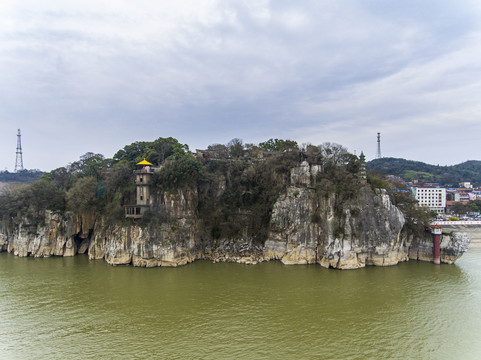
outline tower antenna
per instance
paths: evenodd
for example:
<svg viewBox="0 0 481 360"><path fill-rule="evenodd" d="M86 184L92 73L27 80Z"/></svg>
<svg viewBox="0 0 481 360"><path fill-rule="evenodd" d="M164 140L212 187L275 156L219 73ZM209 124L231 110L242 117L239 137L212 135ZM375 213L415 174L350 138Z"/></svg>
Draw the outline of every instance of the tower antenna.
<svg viewBox="0 0 481 360"><path fill-rule="evenodd" d="M381 132L378 132L377 135L377 151L376 158L382 158L381 151L380 133Z"/></svg>
<svg viewBox="0 0 481 360"><path fill-rule="evenodd" d="M18 129L17 138L16 158L15 168L15 172L21 171L24 170L23 165L22 149L21 144L21 133L20 129Z"/></svg>

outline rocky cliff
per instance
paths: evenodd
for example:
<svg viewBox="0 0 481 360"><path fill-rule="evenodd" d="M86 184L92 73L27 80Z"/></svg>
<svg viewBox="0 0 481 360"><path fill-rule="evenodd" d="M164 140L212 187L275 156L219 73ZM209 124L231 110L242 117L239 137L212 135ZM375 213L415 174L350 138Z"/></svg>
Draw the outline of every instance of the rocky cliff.
<svg viewBox="0 0 481 360"><path fill-rule="evenodd" d="M466 233L462 232L457 232L448 230L444 230L441 239L440 248L441 262L445 263L452 264L469 248L470 239ZM426 233L425 236L412 239L409 243L409 259L425 261L432 261L433 247L433 241L430 233Z"/></svg>
<svg viewBox="0 0 481 360"><path fill-rule="evenodd" d="M207 232L195 206L197 195L196 190L178 190L176 194L162 193L159 197L157 204L162 215L153 226L110 224L93 213L80 215L47 213L45 225L32 227L21 224L13 227L9 224L2 224L0 231L0 249L21 256L47 257L52 256L70 256L87 253L90 259L103 259L113 265L129 264L146 267L183 265L198 259L208 259L214 261L232 261L251 264L271 260L279 260L286 264L314 264L341 269L356 269L368 265L387 266L411 259L432 261L432 242L429 233L420 238L406 235L404 230L405 219L401 211L392 204L386 192L381 190L375 192L368 186L363 186L347 201L340 202L336 193L321 193L316 185L316 175L322 169L305 161L291 170L289 185L273 205L267 240L261 244L257 242L244 230L240 236L214 238ZM441 261L452 264L466 250L469 240L466 235L455 233L443 235L441 247ZM221 183L219 189L226 188Z"/></svg>
<svg viewBox="0 0 481 360"><path fill-rule="evenodd" d="M279 259L286 264L299 264L318 263L323 266L344 269L353 269L371 265L392 265L407 260L407 248L401 236L401 231L405 222L404 217L400 210L392 205L387 194L380 191L375 193L368 187L362 188L356 198L342 204L340 209L335 209L336 195L318 196L312 187L309 173L315 172L319 169L310 169L305 161L301 166L303 176L298 176L299 169L293 169L291 176L291 186L287 189L287 193L280 196L274 207L271 222L271 233L264 250L265 257L269 259Z"/></svg>

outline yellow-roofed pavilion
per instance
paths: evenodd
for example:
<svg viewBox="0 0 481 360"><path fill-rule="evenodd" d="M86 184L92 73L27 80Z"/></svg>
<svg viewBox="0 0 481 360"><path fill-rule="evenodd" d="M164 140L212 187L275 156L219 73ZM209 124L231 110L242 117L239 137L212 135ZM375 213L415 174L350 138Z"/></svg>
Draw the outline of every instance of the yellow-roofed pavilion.
<svg viewBox="0 0 481 360"><path fill-rule="evenodd" d="M145 159L136 164L137 168L135 171L136 195L136 205L129 205L125 206L125 214L127 218L133 218L135 219L142 218L145 212L151 207L152 203L152 198L150 189L151 185L152 177L154 170L153 164L149 162Z"/></svg>
<svg viewBox="0 0 481 360"><path fill-rule="evenodd" d="M147 161L146 161L145 157L144 159L135 165L140 166L153 166L153 164Z"/></svg>

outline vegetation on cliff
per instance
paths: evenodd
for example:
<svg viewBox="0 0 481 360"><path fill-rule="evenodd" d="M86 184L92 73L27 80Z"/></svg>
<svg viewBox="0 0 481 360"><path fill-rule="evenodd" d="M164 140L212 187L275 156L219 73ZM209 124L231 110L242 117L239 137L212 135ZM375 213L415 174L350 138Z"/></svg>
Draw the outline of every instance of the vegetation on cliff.
<svg viewBox="0 0 481 360"><path fill-rule="evenodd" d="M170 137L147 142L135 142L118 151L110 160L100 154L86 153L78 161L44 174L39 181L6 190L0 197L0 218L13 224L23 222L33 227L44 223L45 209L62 214L68 211L76 214L89 213L103 218L105 222L121 224L135 222L124 217L124 205L135 204L135 193L134 170L137 163L145 158L157 168L152 180L153 206L143 219L135 221L142 226L155 227L170 220L163 210L162 197L166 194L175 194L182 190L188 190L192 195L191 201L197 216L201 221L204 236L214 241L221 238L239 239L247 237L261 244L267 239L273 207L278 198L291 185L291 170L305 161L319 169L309 183L320 199L333 199L335 211L341 216L348 204L356 199L361 187L367 186L359 176L359 159L340 145L327 143L318 146L306 145L301 148L292 140L270 139L257 145L244 143L239 139L233 139L227 144L214 144L194 155L187 146ZM428 216L424 210L417 208L411 195L396 189L393 185L371 176L370 183L373 188L384 188L388 190L395 205L399 206L407 216L410 226L421 229L426 223ZM315 214L311 220L316 223L321 218L321 214Z"/></svg>

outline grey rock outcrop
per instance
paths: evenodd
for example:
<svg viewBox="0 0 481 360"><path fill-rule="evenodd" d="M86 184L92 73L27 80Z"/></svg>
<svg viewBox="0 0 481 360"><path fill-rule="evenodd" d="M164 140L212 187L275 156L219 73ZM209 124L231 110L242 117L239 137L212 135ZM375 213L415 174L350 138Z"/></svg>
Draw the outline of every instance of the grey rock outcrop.
<svg viewBox="0 0 481 360"><path fill-rule="evenodd" d="M291 171L291 179L297 179L297 186L292 185L288 188L287 193L280 196L274 207L271 220L271 232L264 251L266 259L279 259L285 264L305 264L318 263L323 266L344 269L353 269L371 265L393 265L408 259L407 249L400 235L405 220L400 210L393 206L385 192L374 193L368 188L361 189L359 197L346 205L344 209L336 212L335 205L335 194L325 198L319 198L314 189L309 187L312 174L306 162Z"/></svg>
<svg viewBox="0 0 481 360"><path fill-rule="evenodd" d="M39 257L62 256L75 256L78 252L78 246L89 239L93 230L95 222L95 218L92 214L73 216L68 216L65 220L62 216L47 211L45 215L45 225L41 226L30 226L24 225L28 222L21 222L14 230L9 230L5 223L2 225L0 238L3 238L4 247L9 252L21 257L30 256Z"/></svg>
<svg viewBox="0 0 481 360"><path fill-rule="evenodd" d="M6 235L2 233L0 233L0 252L5 251L7 251L8 243L8 239Z"/></svg>
<svg viewBox="0 0 481 360"><path fill-rule="evenodd" d="M440 259L442 263L453 264L469 247L470 239L466 233L451 231L444 231L441 236L440 251L441 258ZM412 240L409 245L409 258L415 260L428 261L432 261L433 257L433 241L432 236L427 232L424 237L415 239Z"/></svg>

